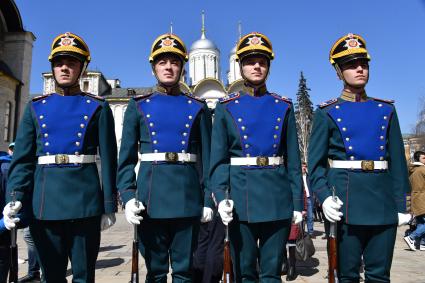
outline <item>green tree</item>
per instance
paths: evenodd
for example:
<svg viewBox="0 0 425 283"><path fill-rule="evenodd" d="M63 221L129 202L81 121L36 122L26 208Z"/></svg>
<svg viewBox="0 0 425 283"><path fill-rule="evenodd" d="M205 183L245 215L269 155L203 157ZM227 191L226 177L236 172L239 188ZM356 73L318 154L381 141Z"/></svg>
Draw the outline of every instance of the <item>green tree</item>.
<svg viewBox="0 0 425 283"><path fill-rule="evenodd" d="M303 161L307 161L308 149L308 144L310 135L313 116L313 107L312 103L310 99L309 91L312 90L307 87L307 83L302 71L301 71L298 91L296 95L298 100L295 103L295 115L298 134L298 138L301 156Z"/></svg>

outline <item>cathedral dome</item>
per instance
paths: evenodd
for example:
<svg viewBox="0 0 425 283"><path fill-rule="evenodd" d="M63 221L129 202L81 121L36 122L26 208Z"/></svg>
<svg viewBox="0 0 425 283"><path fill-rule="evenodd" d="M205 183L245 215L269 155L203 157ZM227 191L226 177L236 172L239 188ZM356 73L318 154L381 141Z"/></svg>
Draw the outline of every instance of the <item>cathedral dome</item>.
<svg viewBox="0 0 425 283"><path fill-rule="evenodd" d="M202 33L201 39L198 40L194 42L191 46L190 51L198 50L199 49L203 49L218 50L217 46L210 40L205 37L205 33Z"/></svg>

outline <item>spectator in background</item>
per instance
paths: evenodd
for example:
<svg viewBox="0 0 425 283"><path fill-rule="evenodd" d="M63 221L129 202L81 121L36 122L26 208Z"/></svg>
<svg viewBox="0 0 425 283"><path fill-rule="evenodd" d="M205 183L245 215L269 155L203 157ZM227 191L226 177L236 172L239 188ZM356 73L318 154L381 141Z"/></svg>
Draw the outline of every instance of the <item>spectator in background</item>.
<svg viewBox="0 0 425 283"><path fill-rule="evenodd" d="M417 227L411 234L406 236L404 239L409 247L412 251L418 250L425 251L425 152L421 151L416 151L414 154L414 161L409 167L409 178L411 185L412 189L411 194L411 212L416 218Z"/></svg>
<svg viewBox="0 0 425 283"><path fill-rule="evenodd" d="M311 238L315 238L314 236L314 232L313 225L314 227L313 204L313 196L311 192L310 191L310 185L308 173L307 164L306 162L302 162L302 170L303 186L306 205L305 204L307 216L306 214L307 231Z"/></svg>

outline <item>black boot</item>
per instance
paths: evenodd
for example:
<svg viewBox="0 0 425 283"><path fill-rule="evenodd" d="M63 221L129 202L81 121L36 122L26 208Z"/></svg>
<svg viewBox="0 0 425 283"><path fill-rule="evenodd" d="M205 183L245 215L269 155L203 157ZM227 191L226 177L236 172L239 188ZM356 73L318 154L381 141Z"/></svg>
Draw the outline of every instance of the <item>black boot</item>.
<svg viewBox="0 0 425 283"><path fill-rule="evenodd" d="M296 279L296 272L295 265L296 261L295 254L295 246L290 246L289 249L288 266L288 270L286 278L286 281L292 281Z"/></svg>

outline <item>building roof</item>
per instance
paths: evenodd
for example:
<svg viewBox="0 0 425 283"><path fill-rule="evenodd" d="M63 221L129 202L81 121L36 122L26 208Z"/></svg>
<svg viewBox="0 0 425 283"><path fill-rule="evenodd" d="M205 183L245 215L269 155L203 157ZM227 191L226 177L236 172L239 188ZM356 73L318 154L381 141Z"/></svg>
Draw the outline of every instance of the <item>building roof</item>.
<svg viewBox="0 0 425 283"><path fill-rule="evenodd" d="M108 99L115 98L128 98L139 95L146 94L153 92L154 87L137 87L133 88L130 87L126 88L115 88L111 89L111 94L107 95Z"/></svg>

